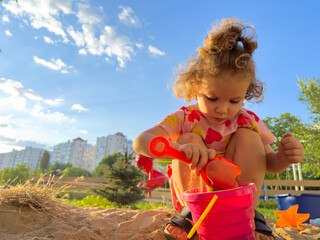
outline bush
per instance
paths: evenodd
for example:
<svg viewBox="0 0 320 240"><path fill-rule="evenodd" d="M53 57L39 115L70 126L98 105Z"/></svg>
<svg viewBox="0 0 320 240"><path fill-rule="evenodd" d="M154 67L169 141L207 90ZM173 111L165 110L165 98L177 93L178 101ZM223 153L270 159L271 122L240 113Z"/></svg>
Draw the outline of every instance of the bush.
<svg viewBox="0 0 320 240"><path fill-rule="evenodd" d="M98 207L107 208L114 208L116 205L111 202L105 198L100 198L100 196L88 195L80 201L76 201L71 204L81 207L88 206Z"/></svg>
<svg viewBox="0 0 320 240"><path fill-rule="evenodd" d="M24 164L19 164L14 168L4 168L0 173L1 182L7 182L11 185L15 185L19 183L21 184L25 184L29 178L30 172L30 167L23 163Z"/></svg>
<svg viewBox="0 0 320 240"><path fill-rule="evenodd" d="M93 189L93 191L101 196L106 198L111 201L116 203L121 206L124 205L129 205L137 202L141 200L145 197L144 192L143 194L144 189L137 186L139 182L143 179L143 175L140 169L132 165L129 161L133 159L132 154L129 155L125 154L124 156L120 154L116 162L111 167L107 166L104 169L104 176L107 180L108 184L106 185L102 185L98 188Z"/></svg>

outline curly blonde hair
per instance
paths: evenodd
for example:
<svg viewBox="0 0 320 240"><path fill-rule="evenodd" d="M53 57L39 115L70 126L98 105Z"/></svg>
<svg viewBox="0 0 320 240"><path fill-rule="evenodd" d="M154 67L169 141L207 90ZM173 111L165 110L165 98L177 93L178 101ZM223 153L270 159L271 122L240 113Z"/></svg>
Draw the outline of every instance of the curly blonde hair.
<svg viewBox="0 0 320 240"><path fill-rule="evenodd" d="M180 73L177 73L173 88L176 98L183 98L188 102L195 100L197 93L195 89L196 86L200 86L204 78L208 76L212 76L215 77L226 71L230 71L235 74L242 73L249 74L251 81L245 97L246 101L255 98L256 102L260 102L262 99L264 84L257 79L256 80L255 65L252 56L253 52L257 49L257 42L254 40L255 36L255 31L253 26L246 24L235 18L229 18L221 20L220 25L214 26L207 36L204 41L204 46L200 48L188 62L187 67L183 70L180 66ZM251 30L251 34L247 34L246 30Z"/></svg>

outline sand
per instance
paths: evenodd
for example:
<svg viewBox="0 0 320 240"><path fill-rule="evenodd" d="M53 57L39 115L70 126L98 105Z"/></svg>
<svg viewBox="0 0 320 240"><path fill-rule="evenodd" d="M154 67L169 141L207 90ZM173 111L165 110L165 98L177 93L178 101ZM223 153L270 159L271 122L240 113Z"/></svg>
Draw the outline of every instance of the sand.
<svg viewBox="0 0 320 240"><path fill-rule="evenodd" d="M146 239L161 240L166 240L162 232L166 223L172 216L176 214L173 209L162 208L155 210L147 210L109 209L90 207L85 207L81 208L70 205L62 204L59 211L56 210L52 212L46 213L42 211L36 211L27 207L19 208L3 202L0 206L0 239L9 240L13 239L34 240L56 239L57 240L125 240L142 240ZM273 229L277 239L318 239L320 236L320 229L306 224L306 229L301 231L291 228L276 228L274 221L268 219L268 223Z"/></svg>

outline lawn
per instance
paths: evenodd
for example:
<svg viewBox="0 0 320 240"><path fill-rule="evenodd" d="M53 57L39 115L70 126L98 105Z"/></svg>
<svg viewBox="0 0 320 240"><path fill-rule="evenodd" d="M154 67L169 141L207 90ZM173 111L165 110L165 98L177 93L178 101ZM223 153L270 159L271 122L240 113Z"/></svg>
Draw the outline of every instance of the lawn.
<svg viewBox="0 0 320 240"><path fill-rule="evenodd" d="M275 210L276 211L278 211L278 209L277 202L274 200L269 200L268 203L264 202L259 202L258 206L257 211L264 215L267 219L268 218L272 219L276 221L280 218L274 215Z"/></svg>

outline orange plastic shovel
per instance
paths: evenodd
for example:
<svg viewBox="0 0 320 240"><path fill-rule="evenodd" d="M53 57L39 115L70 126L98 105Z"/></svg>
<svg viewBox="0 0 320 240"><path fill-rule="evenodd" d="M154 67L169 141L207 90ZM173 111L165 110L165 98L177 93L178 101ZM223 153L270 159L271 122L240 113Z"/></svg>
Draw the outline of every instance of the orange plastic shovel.
<svg viewBox="0 0 320 240"><path fill-rule="evenodd" d="M209 161L206 165L201 171L201 176L205 182L208 186L217 190L221 190L234 188L238 186L238 185L235 179L241 172L241 170L239 166L233 162L226 159L222 157L216 156L213 160ZM150 151L153 155L157 157L161 157L167 155L184 162L190 165L191 160L186 158L185 153L176 149L171 147L166 139L162 137L156 137L151 140L149 147ZM161 151L155 150L163 147ZM161 143L158 147L156 146Z"/></svg>

